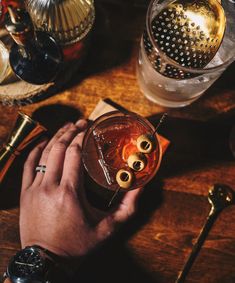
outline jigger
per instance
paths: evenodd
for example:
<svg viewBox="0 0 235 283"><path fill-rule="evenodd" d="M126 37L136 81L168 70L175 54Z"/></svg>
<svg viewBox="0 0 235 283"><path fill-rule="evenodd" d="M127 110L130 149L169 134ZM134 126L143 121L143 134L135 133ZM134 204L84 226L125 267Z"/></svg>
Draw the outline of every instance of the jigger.
<svg viewBox="0 0 235 283"><path fill-rule="evenodd" d="M32 142L46 131L46 128L44 127L27 115L19 111L15 125L7 141L3 147L0 151L0 184L16 157Z"/></svg>

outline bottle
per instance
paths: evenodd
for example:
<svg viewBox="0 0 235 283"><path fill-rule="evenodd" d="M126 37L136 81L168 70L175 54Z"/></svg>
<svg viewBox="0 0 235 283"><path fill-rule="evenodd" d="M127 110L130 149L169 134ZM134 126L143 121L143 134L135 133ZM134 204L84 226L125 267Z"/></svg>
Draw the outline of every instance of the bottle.
<svg viewBox="0 0 235 283"><path fill-rule="evenodd" d="M58 45L54 39L46 33L40 32L35 32L33 24L27 11L19 5L19 7L15 7L9 4L7 7L8 12L5 17L5 27L15 42L10 49L9 60L12 69L17 76L21 79L32 84L43 84L54 80L58 72L59 72L62 61L62 53ZM23 1L18 1L22 4Z"/></svg>
<svg viewBox="0 0 235 283"><path fill-rule="evenodd" d="M58 43L62 49L65 62L72 60L82 59L86 51L88 45L90 32L93 26L95 18L95 13L94 0L26 0L27 9L37 30L48 32Z"/></svg>

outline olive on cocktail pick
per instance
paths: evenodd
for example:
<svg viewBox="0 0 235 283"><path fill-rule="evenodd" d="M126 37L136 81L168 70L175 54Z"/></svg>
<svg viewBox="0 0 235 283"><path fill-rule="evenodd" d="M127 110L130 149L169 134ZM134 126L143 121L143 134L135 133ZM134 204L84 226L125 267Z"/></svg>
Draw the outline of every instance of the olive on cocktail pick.
<svg viewBox="0 0 235 283"><path fill-rule="evenodd" d="M128 166L135 171L141 171L145 168L147 164L147 160L144 154L140 152L138 152L136 153L132 154L128 157L127 162Z"/></svg>
<svg viewBox="0 0 235 283"><path fill-rule="evenodd" d="M159 128L167 116L169 114L165 113L164 113L159 121L158 125L157 125L153 134L151 134L147 133L142 135L137 138L137 147L139 151L145 154L149 154L150 153L155 149L156 145L156 140L155 135L157 132Z"/></svg>
<svg viewBox="0 0 235 283"><path fill-rule="evenodd" d="M128 189L131 187L133 180L133 173L127 170L121 169L117 172L116 176L116 180L118 184L121 187L119 188Z"/></svg>
<svg viewBox="0 0 235 283"><path fill-rule="evenodd" d="M137 139L137 146L138 150L142 153L147 154L151 153L154 149L155 148L155 144L154 137L150 134L146 134L139 136Z"/></svg>

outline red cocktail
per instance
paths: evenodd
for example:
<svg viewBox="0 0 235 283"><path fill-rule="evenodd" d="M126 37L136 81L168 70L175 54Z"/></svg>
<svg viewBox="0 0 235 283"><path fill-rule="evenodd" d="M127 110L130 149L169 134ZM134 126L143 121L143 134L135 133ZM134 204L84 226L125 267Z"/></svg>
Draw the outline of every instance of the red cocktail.
<svg viewBox="0 0 235 283"><path fill-rule="evenodd" d="M83 144L83 160L85 168L92 179L102 187L115 191L120 189L124 191L142 187L151 180L157 171L161 162L162 152L161 147L153 126L145 119L134 113L126 113L115 111L101 116L96 120L88 130L85 136Z"/></svg>

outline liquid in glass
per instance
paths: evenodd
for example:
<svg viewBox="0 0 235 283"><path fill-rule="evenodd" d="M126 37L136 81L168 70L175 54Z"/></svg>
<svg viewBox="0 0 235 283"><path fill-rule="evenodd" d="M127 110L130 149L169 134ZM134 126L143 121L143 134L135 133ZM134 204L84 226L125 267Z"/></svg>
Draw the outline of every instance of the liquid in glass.
<svg viewBox="0 0 235 283"><path fill-rule="evenodd" d="M83 162L88 173L93 180L102 187L115 191L119 189L125 190L129 190L144 186L147 183L153 178L159 167L161 159L161 148L153 126L145 119L136 114L130 113L123 113L118 111L114 111L104 115L97 119L88 130L85 136L83 146ZM150 153L141 153L137 145L137 141L139 137L148 135L151 139L153 147ZM118 181L117 176L123 172L121 170L131 174L130 178L131 182L129 187L122 187ZM130 165L131 162L137 166L132 168L131 169ZM135 158L137 158L140 157L140 164L138 160L135 163ZM124 173L124 182L126 177ZM141 169L141 161L143 166Z"/></svg>

